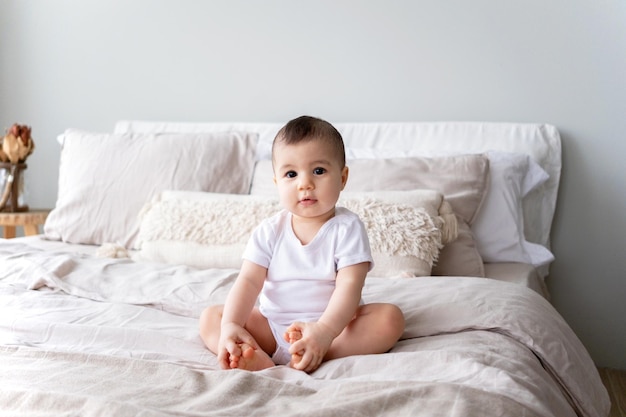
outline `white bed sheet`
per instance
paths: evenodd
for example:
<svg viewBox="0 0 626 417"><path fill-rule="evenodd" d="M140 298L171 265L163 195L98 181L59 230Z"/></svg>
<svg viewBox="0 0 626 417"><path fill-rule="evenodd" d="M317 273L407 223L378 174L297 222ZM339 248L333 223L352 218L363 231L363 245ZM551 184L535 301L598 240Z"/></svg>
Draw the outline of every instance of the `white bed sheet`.
<svg viewBox="0 0 626 417"><path fill-rule="evenodd" d="M0 242L0 403L7 414L155 415L463 415L608 416L608 396L591 359L573 332L545 299L526 287L487 279L455 277L429 277L396 280L368 278L363 296L366 302L379 301L397 303L405 313L407 324L402 340L388 354L357 356L327 362L310 375L282 366L256 373L218 370L215 356L204 348L197 332L197 316L206 305L223 302L237 270L195 270L182 266L139 263L121 259L99 258L73 250L44 251L21 240Z"/></svg>

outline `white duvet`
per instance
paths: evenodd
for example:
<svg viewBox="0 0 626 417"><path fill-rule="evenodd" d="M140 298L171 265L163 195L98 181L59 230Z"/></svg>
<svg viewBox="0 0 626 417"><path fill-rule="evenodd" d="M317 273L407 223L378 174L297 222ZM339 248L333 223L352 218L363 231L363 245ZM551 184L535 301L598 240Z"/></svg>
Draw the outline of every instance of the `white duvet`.
<svg viewBox="0 0 626 417"><path fill-rule="evenodd" d="M0 415L163 416L167 415L198 416L228 415L237 416L383 416L608 416L610 402L593 363L575 334L546 300L523 286L478 278L428 277L398 280L368 278L363 296L366 301L395 302L406 314L406 328L401 341L387 354L349 357L328 362L310 375L282 366L260 372L219 370L215 356L205 349L197 334L197 316L207 304L223 302L237 270L196 270L185 267L132 262L128 260L102 259L76 253L47 252L22 243L0 240Z"/></svg>

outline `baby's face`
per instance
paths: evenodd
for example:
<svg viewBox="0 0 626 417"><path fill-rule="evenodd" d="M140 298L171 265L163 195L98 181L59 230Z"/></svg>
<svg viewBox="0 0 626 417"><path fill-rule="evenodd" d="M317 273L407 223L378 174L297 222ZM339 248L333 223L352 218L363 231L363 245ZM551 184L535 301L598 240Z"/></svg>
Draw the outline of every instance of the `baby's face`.
<svg viewBox="0 0 626 417"><path fill-rule="evenodd" d="M323 141L311 140L293 145L278 144L274 149L274 180L278 187L281 204L295 216L315 220L325 221L334 216L335 205L346 183L348 175L348 167L341 167L338 156L333 154L333 147Z"/></svg>

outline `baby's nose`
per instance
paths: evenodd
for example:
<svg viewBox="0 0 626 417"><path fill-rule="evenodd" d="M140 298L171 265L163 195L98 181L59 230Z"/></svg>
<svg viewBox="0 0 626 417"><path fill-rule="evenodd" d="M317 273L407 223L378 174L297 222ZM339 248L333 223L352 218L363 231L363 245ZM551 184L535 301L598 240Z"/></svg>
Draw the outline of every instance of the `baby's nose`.
<svg viewBox="0 0 626 417"><path fill-rule="evenodd" d="M299 180L300 178L299 184L299 188L302 189L309 189L313 188L314 184L310 175L300 175Z"/></svg>

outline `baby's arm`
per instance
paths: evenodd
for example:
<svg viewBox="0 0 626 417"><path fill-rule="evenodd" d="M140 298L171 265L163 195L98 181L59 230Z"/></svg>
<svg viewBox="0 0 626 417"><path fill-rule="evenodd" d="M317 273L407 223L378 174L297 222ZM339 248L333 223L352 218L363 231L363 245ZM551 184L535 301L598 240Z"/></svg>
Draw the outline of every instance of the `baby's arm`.
<svg viewBox="0 0 626 417"><path fill-rule="evenodd" d="M250 261L244 260L239 274L227 297L224 307L222 317L220 339L218 347L218 361L225 370L231 368L233 363L237 363L242 354L241 345L245 343L255 349L259 348L258 344L250 334L243 328L250 314L261 290L268 270Z"/></svg>
<svg viewBox="0 0 626 417"><path fill-rule="evenodd" d="M325 311L318 321L313 323L295 323L287 329L286 334L300 332L302 336L299 340L293 342L289 350L291 354L296 356L292 362L293 368L310 372L314 370L320 365L332 342L344 329L353 318L359 305L365 278L369 268L369 261L340 269L337 274L335 288Z"/></svg>

